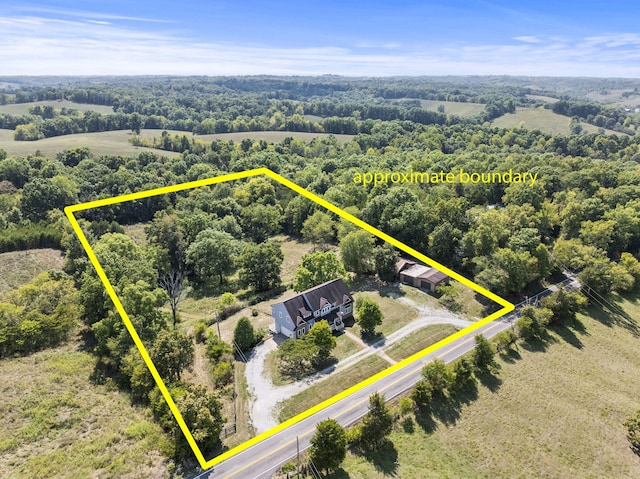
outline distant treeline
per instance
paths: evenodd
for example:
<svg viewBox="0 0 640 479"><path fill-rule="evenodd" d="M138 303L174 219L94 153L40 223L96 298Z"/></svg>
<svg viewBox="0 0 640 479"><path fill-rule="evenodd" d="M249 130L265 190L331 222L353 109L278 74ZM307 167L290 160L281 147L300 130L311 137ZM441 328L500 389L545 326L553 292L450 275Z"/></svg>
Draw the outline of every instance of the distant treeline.
<svg viewBox="0 0 640 479"><path fill-rule="evenodd" d="M551 106L552 112L570 117L576 117L588 123L598 127L611 129L632 135L636 132L629 127L635 124L640 124L640 115L630 116L621 107L617 107L582 101L578 101L560 100Z"/></svg>

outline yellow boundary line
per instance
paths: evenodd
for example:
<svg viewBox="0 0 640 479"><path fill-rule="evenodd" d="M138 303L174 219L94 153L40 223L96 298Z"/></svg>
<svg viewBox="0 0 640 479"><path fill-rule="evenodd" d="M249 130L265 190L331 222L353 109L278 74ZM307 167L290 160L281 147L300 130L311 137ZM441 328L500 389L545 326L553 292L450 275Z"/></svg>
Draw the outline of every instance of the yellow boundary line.
<svg viewBox="0 0 640 479"><path fill-rule="evenodd" d="M207 469L227 459L267 438L308 417L328 406L419 359L513 310L514 305L484 288L350 214L267 168L259 168L241 172L134 193L68 206L64 210L73 228L105 288L114 304L143 359L202 468ZM454 279L504 307L500 310L427 348L322 402L269 430L256 436L242 444L209 460L205 459L143 344L114 289L106 275L76 218L74 213L100 207L206 186L250 177L264 175L283 185L379 238L421 261L443 272Z"/></svg>

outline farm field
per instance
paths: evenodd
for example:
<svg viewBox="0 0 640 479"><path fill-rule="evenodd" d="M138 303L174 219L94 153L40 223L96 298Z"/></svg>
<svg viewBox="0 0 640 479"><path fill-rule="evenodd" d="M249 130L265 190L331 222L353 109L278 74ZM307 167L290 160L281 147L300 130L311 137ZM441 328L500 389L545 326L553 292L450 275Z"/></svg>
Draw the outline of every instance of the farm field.
<svg viewBox="0 0 640 479"><path fill-rule="evenodd" d="M136 155L143 151L151 151L157 154L172 157L180 156L180 153L132 145L128 140L132 137L131 130L121 130L102 132L76 134L59 136L32 141L15 141L13 138L14 130L0 129L0 148L6 151L9 156L21 156L32 155L39 151L43 156L54 157L58 153L71 148L87 147L94 155L118 155L127 156ZM259 132L249 132L202 135L196 135L195 138L208 142L218 139L225 141L231 140L238 141L247 138L258 140L263 139L270 142L279 142L288 137L310 141L314 138L330 136L323 133L289 132L277 131L263 131ZM142 129L140 136L148 138L160 137L162 130ZM339 143L347 143L353 139L353 135L334 135ZM172 134L176 134L192 136L191 132L172 130L165 130Z"/></svg>
<svg viewBox="0 0 640 479"><path fill-rule="evenodd" d="M38 151L43 155L49 157L55 157L57 153L73 148L87 147L95 155L111 155L134 156L143 151L151 151L157 154L170 157L180 156L179 153L134 146L127 141L131 136L131 131L127 130L74 134L41 139L34 141L14 141L12 130L0 129L0 148L6 151L8 156L20 156L33 155ZM151 131L160 135L159 130L143 130L142 134L149 135Z"/></svg>
<svg viewBox="0 0 640 479"><path fill-rule="evenodd" d="M556 98L551 97L543 95L525 94L526 98L543 101L552 104L558 101L558 99Z"/></svg>
<svg viewBox="0 0 640 479"><path fill-rule="evenodd" d="M0 295L12 289L15 289L31 281L41 272L52 270L61 270L63 265L63 257L60 251L47 248L1 253L0 256Z"/></svg>
<svg viewBox="0 0 640 479"><path fill-rule="evenodd" d="M430 110L437 111L437 109L440 105L444 105L444 113L448 115L452 114L462 116L470 116L478 114L484 111L486 105L479 103L443 101L433 100L420 100L421 105L422 107Z"/></svg>
<svg viewBox="0 0 640 479"><path fill-rule="evenodd" d="M103 114L110 114L114 113L113 108L106 105L101 105L78 103L66 100L53 100L51 101L39 101L24 103L0 105L0 114L3 113L13 115L25 115L29 114L29 108L37 106L51 106L55 109L59 109L64 108L77 110L82 113L88 111L92 111Z"/></svg>
<svg viewBox="0 0 640 479"><path fill-rule="evenodd" d="M510 356L499 360L499 373L494 379L477 386L477 399L470 393L470 400L434 421L410 414L410 421L404 429L398 424L390 437L391 441L373 458L349 453L340 471L330 477L334 479L380 479L391 476L405 479L466 478L591 478L628 479L640 477L640 462L629 446L622 423L640 407L640 382L637 377L640 361L637 351L640 341L639 332L640 300L636 299L620 302L628 318L615 319L600 310L590 309L588 315L579 315L579 322L572 328L563 328L551 333L545 342L522 347Z"/></svg>
<svg viewBox="0 0 640 479"><path fill-rule="evenodd" d="M512 114L508 113L494 120L492 124L497 127L502 128L522 127L530 129L538 129L549 134L556 134L569 135L571 118L557 114L543 108L527 108L517 107L516 112ZM585 122L581 122L584 131L588 133L598 133L598 127ZM612 130L605 129L605 134L616 134L621 135L624 133L619 133Z"/></svg>

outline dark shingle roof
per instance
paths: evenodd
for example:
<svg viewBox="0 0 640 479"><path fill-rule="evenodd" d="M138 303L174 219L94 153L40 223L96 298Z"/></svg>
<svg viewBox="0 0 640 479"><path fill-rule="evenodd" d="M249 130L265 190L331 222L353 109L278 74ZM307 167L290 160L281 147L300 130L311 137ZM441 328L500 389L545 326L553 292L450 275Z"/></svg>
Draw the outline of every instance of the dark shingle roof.
<svg viewBox="0 0 640 479"><path fill-rule="evenodd" d="M333 305L337 303L342 304L345 296L352 301L352 298L342 279L338 278L310 289L301 293L306 299L312 312L320 309L329 302Z"/></svg>
<svg viewBox="0 0 640 479"><path fill-rule="evenodd" d="M297 326L301 325L303 319L307 319L312 316L313 311L319 310L328 303L335 304L344 304L354 301L342 279L335 279L312 288L301 293L282 302L289 315Z"/></svg>

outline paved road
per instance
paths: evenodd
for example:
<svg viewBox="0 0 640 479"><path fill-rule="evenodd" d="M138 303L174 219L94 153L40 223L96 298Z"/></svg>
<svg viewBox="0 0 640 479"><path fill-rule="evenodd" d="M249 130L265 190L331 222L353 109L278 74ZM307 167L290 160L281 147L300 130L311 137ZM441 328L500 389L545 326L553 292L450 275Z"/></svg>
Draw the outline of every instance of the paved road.
<svg viewBox="0 0 640 479"><path fill-rule="evenodd" d="M560 286L574 289L580 286L573 277L546 290L522 303L518 304L513 312L480 328L409 365L356 392L332 405L222 462L198 477L216 479L221 478L248 479L268 479L283 464L295 458L297 449L297 440L301 451L309 447L309 441L315 432L316 423L331 417L344 426L349 426L361 418L368 410L369 396L377 391L388 400L410 389L421 378L421 370L424 365L436 358L440 358L449 363L472 350L475 344L474 336L480 333L489 338L511 327L519 315L517 311L527 304L536 304L539 299L550 294Z"/></svg>

